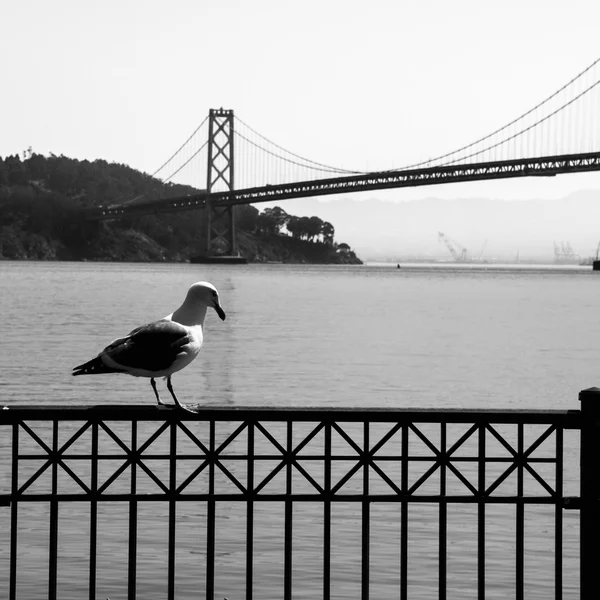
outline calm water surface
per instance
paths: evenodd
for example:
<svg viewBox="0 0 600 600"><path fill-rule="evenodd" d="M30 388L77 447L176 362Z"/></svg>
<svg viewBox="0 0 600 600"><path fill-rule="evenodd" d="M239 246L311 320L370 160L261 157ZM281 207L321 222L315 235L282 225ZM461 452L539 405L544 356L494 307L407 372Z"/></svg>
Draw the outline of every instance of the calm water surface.
<svg viewBox="0 0 600 600"><path fill-rule="evenodd" d="M599 276L588 268L488 269L357 267L164 265L0 262L0 313L3 325L0 352L0 404L90 405L155 403L148 380L116 375L72 378L71 367L92 357L111 340L148 321L162 317L179 306L191 282L208 279L218 287L228 319L223 323L211 312L207 317L204 348L199 358L172 380L181 401L220 405L503 408L578 408L577 391L600 383L595 362L600 323L597 317ZM139 536L138 581L140 599L166 598L166 532L165 507L144 505ZM239 540L245 530L245 514L237 507L221 507L217 515L217 598L243 599L245 552ZM476 597L475 511L466 505L449 509L449 598ZM332 558L333 598L360 598L359 508L350 505L334 510L333 542L339 549ZM398 596L399 525L395 506L379 505L373 508L372 544L373 598ZM101 506L105 521L100 542L98 597L126 598L126 507ZM294 563L295 599L320 597L320 508L303 505L295 514ZM87 566L86 510L71 506L61 522L59 590L61 599L84 598ZM490 508L488 562L488 598L504 598L513 594L514 508ZM411 598L435 598L437 565L437 507L424 507L415 513L409 556L416 566L409 581ZM203 550L197 533L205 517L204 507L185 507L178 514L178 599L203 598ZM43 506L25 518L30 525L19 532L19 599L45 598L47 533ZM528 521L527 598L545 598L551 593L553 512L536 509L539 518ZM257 528L255 559L256 598L281 599L283 527ZM576 560L576 513L565 512L565 561ZM0 512L0 586L6 585L7 511ZM257 505L257 522L283 524L283 511L277 507ZM565 574L565 598L574 598L577 586L574 563ZM5 470L0 476L2 491L10 489ZM568 447L567 460L575 461L577 447ZM576 481L567 481L567 490L577 496ZM165 400L169 395L160 381ZM6 454L6 439L0 448Z"/></svg>

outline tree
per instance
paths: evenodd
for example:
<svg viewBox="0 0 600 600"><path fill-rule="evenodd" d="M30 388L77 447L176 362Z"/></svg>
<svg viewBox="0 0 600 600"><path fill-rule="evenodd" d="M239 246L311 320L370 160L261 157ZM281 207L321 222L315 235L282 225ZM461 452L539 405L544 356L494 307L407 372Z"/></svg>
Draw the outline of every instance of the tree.
<svg viewBox="0 0 600 600"><path fill-rule="evenodd" d="M323 221L319 217L315 216L311 216L308 220L308 238L313 242L322 232Z"/></svg>
<svg viewBox="0 0 600 600"><path fill-rule="evenodd" d="M32 153L29 157L24 163L31 179L40 181L45 179L47 175L47 159L43 155Z"/></svg>
<svg viewBox="0 0 600 600"><path fill-rule="evenodd" d="M5 160L5 165L8 172L8 181L9 185L26 185L28 179L26 170L18 154L13 156L8 156Z"/></svg>
<svg viewBox="0 0 600 600"><path fill-rule="evenodd" d="M264 211L258 215L256 222L257 226L257 230L260 234L265 235L275 235L279 232L277 220Z"/></svg>
<svg viewBox="0 0 600 600"><path fill-rule="evenodd" d="M252 233L256 231L259 212L257 208L251 205L241 205L236 208L236 214L235 212L236 224L240 230Z"/></svg>
<svg viewBox="0 0 600 600"><path fill-rule="evenodd" d="M258 215L257 220L257 227L260 232L266 235L276 235L280 233L282 227L286 225L290 217L284 210L277 206L272 208L268 208Z"/></svg>
<svg viewBox="0 0 600 600"><path fill-rule="evenodd" d="M324 242L328 244L333 244L335 231L334 226L329 222L323 222L322 228L321 232L323 237Z"/></svg>
<svg viewBox="0 0 600 600"><path fill-rule="evenodd" d="M300 239L307 240L310 234L310 221L308 217L304 216L298 219L298 225L299 235Z"/></svg>
<svg viewBox="0 0 600 600"><path fill-rule="evenodd" d="M266 214L271 218L276 221L278 233L284 225L288 222L289 216L284 210L277 206L276 207L264 209L264 213Z"/></svg>
<svg viewBox="0 0 600 600"><path fill-rule="evenodd" d="M0 156L0 185L7 185L9 181L8 172L8 170L4 162Z"/></svg>
<svg viewBox="0 0 600 600"><path fill-rule="evenodd" d="M288 231L294 239L299 239L299 219L297 216L291 215L287 222L286 227Z"/></svg>

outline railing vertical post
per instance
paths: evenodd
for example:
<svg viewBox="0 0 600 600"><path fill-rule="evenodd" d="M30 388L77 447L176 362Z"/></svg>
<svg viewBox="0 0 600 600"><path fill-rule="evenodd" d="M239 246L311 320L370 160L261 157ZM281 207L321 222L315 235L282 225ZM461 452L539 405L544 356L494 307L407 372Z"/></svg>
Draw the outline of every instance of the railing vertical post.
<svg viewBox="0 0 600 600"><path fill-rule="evenodd" d="M478 435L478 458L477 462L478 466L477 489L478 493L477 512L477 595L478 600L485 600L486 590L485 581L486 569L485 571L486 527L486 498L485 494L486 488L486 424L479 424Z"/></svg>
<svg viewBox="0 0 600 600"><path fill-rule="evenodd" d="M168 525L168 553L167 562L168 566L167 585L167 600L175 600L175 578L176 556L176 517L177 505L176 501L177 487L177 438L178 426L176 421L172 421L169 428L170 434L169 482Z"/></svg>
<svg viewBox="0 0 600 600"><path fill-rule="evenodd" d="M89 553L90 557L89 568L89 600L96 600L97 564L97 544L98 522L98 482L99 426L98 422L93 422L91 428L92 434L91 457L91 485L92 497L90 500L90 540Z"/></svg>
<svg viewBox="0 0 600 600"><path fill-rule="evenodd" d="M361 554L362 574L361 576L362 586L361 600L369 600L370 581L370 501L367 499L362 502L362 550ZM371 465L370 461L369 446L369 421L365 420L363 424L364 455L363 470L363 493L366 499L369 495L369 478Z"/></svg>
<svg viewBox="0 0 600 600"><path fill-rule="evenodd" d="M137 440L138 424L138 420L132 420L131 439L131 471L130 490L129 513L128 568L128 600L136 600L137 594L137 539L138 511L137 490L137 471L138 463L137 459L138 445Z"/></svg>
<svg viewBox="0 0 600 600"><path fill-rule="evenodd" d="M57 577L58 555L58 501L56 497L58 493L58 420L54 419L52 425L52 445L53 457L51 469L51 491L52 497L50 501L49 560L49 577L48 596L49 600L56 600L57 596Z"/></svg>
<svg viewBox="0 0 600 600"><path fill-rule="evenodd" d="M331 443L332 431L332 426L331 421L327 421L324 426L325 435L324 442L324 523L323 546L323 600L330 600L331 594L331 465L332 447Z"/></svg>
<svg viewBox="0 0 600 600"><path fill-rule="evenodd" d="M594 600L598 598L600 593L600 586L598 578L598 567L600 563L600 547L598 543L600 535L600 388L590 388L580 392L581 410L580 483L581 487L580 534L580 600Z"/></svg>
<svg viewBox="0 0 600 600"><path fill-rule="evenodd" d="M213 419L209 421L209 450L210 454L208 490L209 498L207 502L206 548L206 600L214 600L215 559L215 545L216 527L215 523L216 513L216 502L214 498L215 492L215 464L217 459L216 452L216 421Z"/></svg>
<svg viewBox="0 0 600 600"><path fill-rule="evenodd" d="M254 459L255 447L255 423L248 420L247 427L247 499L246 506L247 510L246 515L246 600L253 600L253 587L254 581L253 577L254 559L254 490L255 486L254 479L254 473L255 463Z"/></svg>
<svg viewBox="0 0 600 600"><path fill-rule="evenodd" d="M286 464L286 480L284 514L284 592L283 596L284 600L292 600L292 577L293 571L292 567L293 517L292 488L292 476L293 428L293 422L289 419L286 423L287 438L286 449L289 457Z"/></svg>
<svg viewBox="0 0 600 600"><path fill-rule="evenodd" d="M407 600L408 596L408 499L408 473L409 463L408 459L409 453L409 427L407 421L402 424L401 469L401 489L404 495L401 504L401 509L400 518L401 522L400 543L400 571L401 575L400 582L400 600Z"/></svg>
<svg viewBox="0 0 600 600"><path fill-rule="evenodd" d="M9 600L16 600L17 596L17 574L18 546L17 542L18 530L18 503L19 475L19 422L15 421L13 425L12 434L12 452L11 495L11 528L10 551L10 572L9 595Z"/></svg>

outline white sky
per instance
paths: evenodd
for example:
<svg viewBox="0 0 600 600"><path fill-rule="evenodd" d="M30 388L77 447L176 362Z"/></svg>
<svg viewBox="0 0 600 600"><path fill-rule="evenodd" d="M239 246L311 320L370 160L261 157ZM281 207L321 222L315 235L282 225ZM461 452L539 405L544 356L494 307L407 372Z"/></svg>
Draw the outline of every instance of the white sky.
<svg viewBox="0 0 600 600"><path fill-rule="evenodd" d="M600 4L595 0L505 0L493 3L482 0L306 0L294 2L271 0L234 1L230 0L102 0L5 0L0 3L0 156L10 155L32 146L34 151L89 159L102 158L152 172L178 147L213 108L230 108L254 129L292 151L321 162L347 168L376 170L398 166L455 149L510 121L563 85L599 56L598 31ZM393 192L393 198L480 196L503 198L559 197L578 189L600 188L600 174L583 174L544 179L458 184Z"/></svg>

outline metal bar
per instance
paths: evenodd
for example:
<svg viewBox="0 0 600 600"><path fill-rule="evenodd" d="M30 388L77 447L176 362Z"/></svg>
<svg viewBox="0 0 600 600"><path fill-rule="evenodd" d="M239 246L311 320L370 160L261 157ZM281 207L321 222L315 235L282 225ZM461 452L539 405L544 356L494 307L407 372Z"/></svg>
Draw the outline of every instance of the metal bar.
<svg viewBox="0 0 600 600"><path fill-rule="evenodd" d="M19 422L14 422L12 429L12 457L11 490L12 494L11 511L11 530L10 553L10 571L9 594L9 600L16 600L17 557L18 528L18 502L17 495L19 483L18 479L19 467L19 432L20 426Z"/></svg>
<svg viewBox="0 0 600 600"><path fill-rule="evenodd" d="M400 594L401 600L408 600L408 507L407 496L403 495L401 503L401 530L400 549L401 553L400 562ZM408 477L409 429L409 423L404 423L402 427L402 442L401 461L402 465L401 478L401 489L405 495L408 490Z"/></svg>
<svg viewBox="0 0 600 600"><path fill-rule="evenodd" d="M600 562L600 546L597 542L600 538L600 512L598 508L600 501L600 477L598 477L598 464L600 464L600 388L591 388L580 393L579 398L581 402L582 415L580 457L581 512L580 513L580 595L581 600L594 600L598 598L598 566Z"/></svg>
<svg viewBox="0 0 600 600"><path fill-rule="evenodd" d="M293 517L293 504L290 498L292 494L292 461L291 459L293 448L292 421L287 421L287 438L286 447L288 455L286 465L286 492L284 524L284 600L291 600L292 596L292 539Z"/></svg>
<svg viewBox="0 0 600 600"><path fill-rule="evenodd" d="M370 503L368 499L362 502L362 533L361 537L362 541L361 561L362 565L362 587L361 585L362 600L369 600L370 560ZM368 498L369 494L370 461L369 450L369 422L365 421L363 425L363 439L364 443L363 450L363 495Z"/></svg>
<svg viewBox="0 0 600 600"><path fill-rule="evenodd" d="M524 600L524 504L520 502L516 504L516 527L515 578L516 600ZM517 431L517 459L518 463L517 472L517 497L522 498L524 494L524 483L523 479L524 471L523 465L524 437L523 425L519 423Z"/></svg>
<svg viewBox="0 0 600 600"><path fill-rule="evenodd" d="M168 567L167 596L168 600L175 600L175 584L176 530L176 499L171 497L169 501L168 526ZM178 429L176 421L170 424L170 447L169 470L169 489L171 493L175 493L177 488L177 433Z"/></svg>
<svg viewBox="0 0 600 600"><path fill-rule="evenodd" d="M324 522L323 547L323 600L330 600L331 592L331 501L330 497L331 491L331 456L332 450L331 445L332 429L331 422L324 425L324 485L325 497L323 502Z"/></svg>
<svg viewBox="0 0 600 600"><path fill-rule="evenodd" d="M136 600L137 544L137 499L131 499L129 503L129 535L128 546L129 550L128 555L128 600ZM137 490L137 483L136 479L137 471L137 462L136 458L137 448L137 421L132 421L131 426L131 450L132 459L130 464L131 468L131 495L135 498Z"/></svg>
<svg viewBox="0 0 600 600"><path fill-rule="evenodd" d="M7 410L0 410L0 427L22 420L37 421L63 420L101 422L106 421L157 421L164 422L207 421L211 419L218 421L239 421L258 422L290 420L294 421L351 422L362 422L366 420L373 422L465 423L472 424L491 423L511 423L560 424L566 429L579 429L582 421L581 412L577 410L511 410L491 409L483 410L461 409L425 409L375 408L279 407L234 407L202 406L197 413L186 411L165 411L149 404L134 406L129 405L67 406L14 406Z"/></svg>
<svg viewBox="0 0 600 600"><path fill-rule="evenodd" d="M480 425L479 429L478 448L478 489L479 495L477 525L478 532L477 557L477 572L478 600L485 600L485 496L485 452L486 446L485 441L486 429L485 425Z"/></svg>
<svg viewBox="0 0 600 600"><path fill-rule="evenodd" d="M253 569L254 513L254 435L255 431L254 424L249 423L247 427L247 483L248 499L246 503L246 600L253 600Z"/></svg>
<svg viewBox="0 0 600 600"><path fill-rule="evenodd" d="M563 430L559 425L556 429L555 445L556 443L555 496L557 501L555 507L555 600L562 600L563 576L563 507L562 497L564 493L563 484L564 454L564 447Z"/></svg>
<svg viewBox="0 0 600 600"><path fill-rule="evenodd" d="M215 502L214 498L215 486L215 462L216 458L215 451L216 446L215 435L215 420L209 421L209 452L210 456L209 473L209 498L207 502L207 531L206 568L206 600L212 600L214 596L215 556Z"/></svg>
<svg viewBox="0 0 600 600"><path fill-rule="evenodd" d="M89 566L89 600L96 600L97 560L97 532L98 510L97 494L98 486L98 452L99 448L98 431L98 423L93 423L91 428L92 434L91 459L91 475L90 488L93 495L90 499L90 538L89 553L90 557Z"/></svg>
<svg viewBox="0 0 600 600"><path fill-rule="evenodd" d="M443 500L439 505L439 550L438 554L439 568L438 582L439 580L439 590L438 594L439 600L446 600L447 588L447 503ZM446 494L446 472L447 432L446 423L440 423L440 450L441 454L440 461L440 495L443 499Z"/></svg>
<svg viewBox="0 0 600 600"><path fill-rule="evenodd" d="M371 494L366 498L362 493L350 494L339 494L331 494L331 502L355 502L360 503L365 501L399 503L406 502L410 504L420 503L435 504L446 502L450 504L477 504L482 501L476 496L456 495L443 498L438 495L422 495L400 496L394 493L386 494ZM137 502L168 502L172 497L182 502L205 502L213 500L219 502L245 500L246 494L239 493L192 493L185 495L175 495L164 493L153 493L133 495L129 493L116 493L114 494L101 494L97 497L105 502L127 502L135 500ZM529 496L521 498L505 496L486 497L485 504L515 505L519 503L530 505L554 505L556 501L554 497L548 496ZM91 495L83 494L60 494L56 497L59 502L73 502L86 503L90 501ZM321 502L325 498L324 494L318 493L311 494L301 493L293 495L293 502ZM19 498L19 504L49 502L52 498L52 494L40 494ZM286 493L259 494L258 499L262 502L284 502L290 498Z"/></svg>
<svg viewBox="0 0 600 600"><path fill-rule="evenodd" d="M52 455L51 478L52 498L50 502L50 521L49 544L49 565L48 596L49 600L56 600L57 588L57 569L58 547L58 501L56 497L58 490L58 420L53 420L52 427Z"/></svg>
<svg viewBox="0 0 600 600"><path fill-rule="evenodd" d="M555 464L555 458L533 456L535 457L527 457L527 464L545 463ZM48 458L46 453L41 454L23 454L19 456L20 461L36 460ZM452 456L452 462L459 463L477 462L478 458L474 456ZM356 454L337 454L331 457L332 461L350 461L356 458ZM204 451L200 453L192 454L178 453L178 460L194 460L205 455ZM282 456L276 453L262 453L256 456L256 460L277 460ZM149 453L144 453L144 459L161 459L166 460L170 459L170 454ZM378 453L377 462L394 462L398 461L398 455L385 455ZM408 457L411 462L431 462L432 456L413 455ZM302 461L322 461L324 456L320 454L303 454ZM246 461L247 457L245 454L228 454L226 459L236 461ZM76 460L87 461L91 458L89 454L68 455L69 460ZM503 462L513 464L514 457L498 456L493 458L494 462L501 463ZM98 459L114 459L117 455L111 454L98 454ZM472 486L467 486L476 494L476 488ZM6 495L6 504L10 503L9 495ZM548 484L544 482L548 490L553 490ZM87 491L87 486L80 486L83 490ZM464 479L465 486L468 480ZM374 463L373 468L378 467ZM302 468L298 464L296 468ZM179 424L180 429L184 426ZM449 468L454 465L448 464Z"/></svg>

